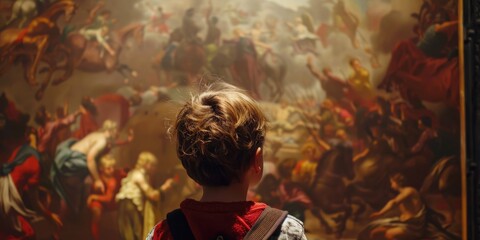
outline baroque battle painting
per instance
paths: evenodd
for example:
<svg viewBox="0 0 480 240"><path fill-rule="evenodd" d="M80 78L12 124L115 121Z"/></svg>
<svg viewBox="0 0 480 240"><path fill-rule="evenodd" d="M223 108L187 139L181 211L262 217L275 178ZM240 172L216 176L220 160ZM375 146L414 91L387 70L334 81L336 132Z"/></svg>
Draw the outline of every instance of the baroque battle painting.
<svg viewBox="0 0 480 240"><path fill-rule="evenodd" d="M390 239L398 231L409 239L461 239L464 227L461 157L461 57L459 0L76 0L1 0L0 8L0 239L143 239L152 227L185 198L197 199L202 195L200 186L189 179L176 155L175 145L169 131L178 110L190 96L212 82L223 81L242 88L259 103L269 120L264 152L265 169L261 183L249 190L248 198L285 210L304 222L308 239Z"/></svg>

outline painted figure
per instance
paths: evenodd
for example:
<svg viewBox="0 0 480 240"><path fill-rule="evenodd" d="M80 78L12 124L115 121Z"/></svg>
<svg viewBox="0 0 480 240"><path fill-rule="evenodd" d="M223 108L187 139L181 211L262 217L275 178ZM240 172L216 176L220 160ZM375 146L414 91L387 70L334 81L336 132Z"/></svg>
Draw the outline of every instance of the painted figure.
<svg viewBox="0 0 480 240"><path fill-rule="evenodd" d="M43 161L52 161L55 153L55 152L51 150L55 147L51 145L57 142L52 141L54 140L59 130L66 126L68 127L73 124L82 113L85 109L82 110L82 107L77 111L65 117L57 119L52 119L51 115L46 110L45 106L41 106L37 111L35 115L35 121L39 126L37 129L37 134L38 140L37 149L44 157ZM46 169L49 169L48 165Z"/></svg>
<svg viewBox="0 0 480 240"><path fill-rule="evenodd" d="M245 32L238 28L233 31L235 38L229 41L223 41L228 43L230 42L235 44L235 55L236 57L231 68L233 77L236 82L250 93L255 99L260 99L261 97L259 90L259 86L264 74L261 69L258 62L258 55L254 44L251 39L246 37Z"/></svg>
<svg viewBox="0 0 480 240"><path fill-rule="evenodd" d="M301 184L305 189L309 189L315 180L315 176L318 163L319 155L318 151L319 151L318 147L313 139L309 139L302 147L302 151L303 159L297 162L297 163L292 171L292 175L291 177L292 181Z"/></svg>
<svg viewBox="0 0 480 240"><path fill-rule="evenodd" d="M255 190L258 200L265 202L271 206L286 210L293 216L304 222L305 220L305 211L313 207L311 200L305 191L302 185L292 181L292 171L297 163L297 160L289 158L290 159L285 159L278 163L277 173L273 174L267 174L263 176L261 181Z"/></svg>
<svg viewBox="0 0 480 240"><path fill-rule="evenodd" d="M13 103L7 100L4 94L0 94L0 155L1 159L0 166L0 218L2 225L0 228L0 239L35 239L35 233L31 223L41 217L43 217L54 224L56 229L62 226L60 218L55 214L49 211L46 203L40 199L39 195L41 190L40 184L42 172L39 153L29 146L27 139L27 124L29 116L19 111Z"/></svg>
<svg viewBox="0 0 480 240"><path fill-rule="evenodd" d="M0 238L104 238L143 239L162 216L186 198L180 205L196 238L209 240L221 231L229 232L228 238L241 239L268 205L245 201L245 188L248 200L260 201L291 212L285 223L293 224L300 234L304 229L292 216L306 220L309 238L362 239L458 239L444 229L461 233L462 166L460 134L461 64L458 54L458 0L426 0L418 1L378 0L244 1L196 0L187 5L177 0L97 1L75 0L0 0L0 17L12 21L0 29L0 84L16 99L18 107L32 114L30 121L0 94L0 195ZM162 220L151 233L151 239L172 239L174 225ZM261 110L268 113L268 137L264 139L265 121L251 98L260 101ZM165 131L175 118L174 110L182 107L171 101L185 103L173 127ZM50 206L59 214L65 226L60 233L60 218L48 212ZM45 101L35 103L29 94ZM193 98L184 102L191 89ZM178 142L176 150L169 136ZM59 84L71 78L70 84ZM124 173L116 167L127 167ZM17 81L24 77L28 84ZM67 105L78 106L69 111ZM57 86L46 92L47 86Z"/></svg>
<svg viewBox="0 0 480 240"><path fill-rule="evenodd" d="M103 193L105 192L105 184L101 179L98 170L96 159L114 140L117 134L117 124L107 119L100 130L89 134L81 140L71 139L66 140L57 147L57 151L50 175L50 178L57 192L74 213L78 213L84 204L83 187L86 176L92 176L94 190Z"/></svg>
<svg viewBox="0 0 480 240"><path fill-rule="evenodd" d="M211 63L211 62L217 53L221 43L221 31L219 27L218 28L218 23L219 19L215 16L211 16L213 7L211 1L209 1L209 6L207 10L206 17L207 27L207 31L204 42L207 58L207 63L209 68L212 68Z"/></svg>
<svg viewBox="0 0 480 240"><path fill-rule="evenodd" d="M458 21L443 21L439 18L436 23L430 26L427 30L424 36L417 40L411 39L398 43L392 53L392 58L384 78L379 87L391 92L395 87L404 99L413 104L420 101L437 102L443 102L448 104L453 107L458 108L459 104L459 75L458 56L456 56L456 50L452 48L457 41Z"/></svg>
<svg viewBox="0 0 480 240"><path fill-rule="evenodd" d="M319 56L315 49L316 47L315 41L317 40L317 36L313 33L313 29L309 29L309 26L311 26L311 17L302 16L296 18L294 23L287 23L287 25L291 30L293 35L292 40L293 38L293 47L294 51L293 54L300 54L311 53L316 56Z"/></svg>
<svg viewBox="0 0 480 240"><path fill-rule="evenodd" d="M310 72L320 83L321 87L326 94L326 98L339 102L345 100L345 94L348 90L349 86L346 82L339 78L334 75L331 69L327 67L323 68L322 73L313 66L313 58L308 56L307 61L307 67Z"/></svg>
<svg viewBox="0 0 480 240"><path fill-rule="evenodd" d="M398 192L397 196L389 201L380 211L375 212L370 215L371 218L377 218L396 208L400 214L396 217L380 219L372 222L359 234L358 240L369 239L413 239L422 239L431 237L435 237L441 239L460 239L460 237L449 232L442 227L439 220L440 216L432 210L428 208L419 192L414 188L404 185L405 177L400 174L395 174L390 177L390 182L392 189Z"/></svg>
<svg viewBox="0 0 480 240"><path fill-rule="evenodd" d="M290 132L294 130L302 125L302 121L298 120L294 122L290 121L296 114L301 114L302 112L301 110L293 107L294 106L289 105L286 99L284 99L280 102L280 106L276 111L275 115L271 121L270 126L271 130L276 130L277 136L282 137L283 132L286 131Z"/></svg>
<svg viewBox="0 0 480 240"><path fill-rule="evenodd" d="M201 29L197 24L195 20L195 14L196 12L194 8L191 8L186 11L182 21L182 29L184 36L185 40L190 43L200 43L201 41L198 35Z"/></svg>
<svg viewBox="0 0 480 240"><path fill-rule="evenodd" d="M307 67L311 74L318 80L323 91L325 91L326 96L326 100L333 101L333 103L346 111L340 115L344 115L343 119L346 121L345 114L353 115L353 113L356 109L357 106L370 106L370 99L364 99L361 94L371 97L370 90L367 92L362 92L369 86L369 82L365 83L365 80L369 81L369 73L362 67L355 63L355 72L350 79L346 81L335 75L330 67L323 67L322 73L313 66L313 57L307 57ZM360 89L357 91L353 84L358 84ZM353 123L353 119L349 119L348 122L349 126Z"/></svg>
<svg viewBox="0 0 480 240"><path fill-rule="evenodd" d="M97 12L103 7L104 3L100 2L91 11L89 17L85 26L79 30L79 33L84 36L88 40L94 40L99 43L101 47L107 51L110 55L115 56L116 52L114 50L107 41L109 33L111 26L116 20L111 18L111 12L108 10L104 10L97 15Z"/></svg>
<svg viewBox="0 0 480 240"><path fill-rule="evenodd" d="M119 189L119 183L117 174L115 168L116 161L112 155L108 154L103 156L100 160L99 165L99 172L101 181L105 184L105 191L102 193L98 191L92 190L93 193L88 196L87 201L87 205L90 210L92 214L91 227L91 233L94 240L100 239L100 222L102 214L106 211L111 211L116 209L115 196Z"/></svg>
<svg viewBox="0 0 480 240"><path fill-rule="evenodd" d="M353 74L349 77L348 82L355 92L359 95L365 98L372 97L372 85L370 82L370 74L368 70L364 67L363 67L358 59L354 58L350 60L350 65L353 70Z"/></svg>
<svg viewBox="0 0 480 240"><path fill-rule="evenodd" d="M81 114L79 124L79 128L74 131L72 137L77 139L81 139L93 132L98 130L100 128L97 123L96 118L98 114L98 110L95 104L93 99L89 97L83 97L81 101L81 107L86 111L82 111Z"/></svg>
<svg viewBox="0 0 480 240"><path fill-rule="evenodd" d="M19 19L20 19L18 26L20 28L24 27L25 23L37 15L38 15L38 10L37 1L33 0L16 0L13 5L10 19L5 23L5 27L9 25L13 22Z"/></svg>
<svg viewBox="0 0 480 240"><path fill-rule="evenodd" d="M122 239L131 240L138 240L142 239L145 205L147 200L156 202L160 201L163 197L164 192L172 188L173 179L168 179L159 189L155 189L151 186L150 179L150 175L155 168L158 161L156 157L151 152L141 152L135 166L121 182L121 187L115 199L118 204L118 223Z"/></svg>
<svg viewBox="0 0 480 240"><path fill-rule="evenodd" d="M14 62L16 56L21 53L25 54L24 49L29 49L27 53L28 57L28 63L24 69L27 82L32 85L38 84L36 77L39 64L45 57L47 53L54 55L58 52L63 45L59 44L61 31L57 23L61 16L65 16L66 22L70 21L76 10L76 6L74 2L70 0L57 1L50 5L46 10L36 17L23 29L17 28L9 28L5 29L0 32L0 61ZM40 100L43 95L43 88L36 97ZM47 83L51 80L48 78Z"/></svg>
<svg viewBox="0 0 480 240"><path fill-rule="evenodd" d="M154 7L152 13L150 20L151 20L150 25L150 29L159 33L164 34L169 34L170 30L166 22L171 16L172 14L164 12L162 7L158 6L159 7Z"/></svg>
<svg viewBox="0 0 480 240"><path fill-rule="evenodd" d="M348 9L347 8L344 0L338 0L333 9L333 25L337 30L342 32L347 35L351 42L351 43L354 48L359 48L359 44L357 38L358 33L358 28L360 24L359 16L357 16Z"/></svg>

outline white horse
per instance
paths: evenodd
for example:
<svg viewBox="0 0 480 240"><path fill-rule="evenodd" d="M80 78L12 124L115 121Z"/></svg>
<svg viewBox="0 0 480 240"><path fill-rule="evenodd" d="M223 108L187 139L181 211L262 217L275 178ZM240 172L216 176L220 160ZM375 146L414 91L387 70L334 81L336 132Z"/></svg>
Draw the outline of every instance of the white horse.
<svg viewBox="0 0 480 240"><path fill-rule="evenodd" d="M38 8L37 3L35 0L16 0L12 7L12 13L10 18L7 22L6 24L7 26L18 19L20 19L19 26L19 28L22 28L26 22L36 16L37 16L38 12Z"/></svg>

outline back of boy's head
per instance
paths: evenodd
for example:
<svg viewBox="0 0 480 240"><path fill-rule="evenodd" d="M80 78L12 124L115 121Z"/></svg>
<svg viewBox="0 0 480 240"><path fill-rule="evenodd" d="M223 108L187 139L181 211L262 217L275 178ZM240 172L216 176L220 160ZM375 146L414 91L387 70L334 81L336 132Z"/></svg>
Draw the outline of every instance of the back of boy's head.
<svg viewBox="0 0 480 240"><path fill-rule="evenodd" d="M189 176L202 186L227 186L236 181L241 181L245 174L252 164L258 147L263 147L266 130L266 118L255 101L238 88L225 83L213 83L203 92L195 96L183 106L178 115L174 127L174 132L177 143L177 154Z"/></svg>

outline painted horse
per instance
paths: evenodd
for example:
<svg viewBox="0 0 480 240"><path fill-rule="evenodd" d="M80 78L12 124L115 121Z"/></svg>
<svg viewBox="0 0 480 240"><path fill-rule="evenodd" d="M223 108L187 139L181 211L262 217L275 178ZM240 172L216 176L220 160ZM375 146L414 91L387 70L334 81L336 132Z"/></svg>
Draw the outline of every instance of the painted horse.
<svg viewBox="0 0 480 240"><path fill-rule="evenodd" d="M116 54L112 55L102 49L96 41L89 41L82 35L78 33L73 33L68 36L66 42L66 46L71 50L71 57L70 61L72 61L75 68L85 72L110 72L117 71L127 79L130 77L136 77L137 73L128 66L120 62L119 57L123 47L129 38L133 38L139 45L143 44L143 40L145 25L138 23L131 23L111 33L111 39L109 40L109 44ZM55 82L52 84L58 84L61 82Z"/></svg>
<svg viewBox="0 0 480 240"><path fill-rule="evenodd" d="M37 85L38 83L36 76L39 64L45 58L45 54L57 51L61 45L60 36L61 38L61 32L57 23L61 16L65 16L65 20L69 21L75 12L76 6L74 2L70 0L60 0L50 5L44 12L33 19L24 29L14 28L8 28L3 30L0 34L0 64L4 66L0 67L0 72L8 65L19 57L26 57L26 61L23 61L25 69L25 77L30 85Z"/></svg>
<svg viewBox="0 0 480 240"><path fill-rule="evenodd" d="M418 140L421 133L419 130L415 121L405 121L400 128L387 122L381 123L384 127L374 127L373 130L369 130L369 135L374 136L381 132L381 136L373 137L371 142L364 154L358 154L354 164L356 177L353 182L349 184L350 203L359 207L353 214L354 219L358 219L365 211L367 205L375 210L379 210L393 197L389 181L390 175L396 173L404 174L407 185L419 189L420 189L435 160L430 148L424 147L418 152L412 153L411 148Z"/></svg>
<svg viewBox="0 0 480 240"><path fill-rule="evenodd" d="M252 91L256 91L255 95L259 95L258 90L262 82L265 83L270 90L271 99L278 100L284 95L284 80L287 70L287 66L285 60L279 55L271 51L267 51L263 55L259 57L257 61L252 61L252 64L244 64L248 68L255 68L248 71L257 71L261 73L256 75L258 79L253 82L251 78L245 77L240 77L236 76L234 66L238 56L236 44L227 42L220 47L217 53L213 58L210 63L212 67L213 73L218 75L234 83ZM252 66L254 62L259 66Z"/></svg>
<svg viewBox="0 0 480 240"><path fill-rule="evenodd" d="M192 83L196 81L207 61L207 57L205 49L201 43L193 41L187 41L184 33L181 28L176 28L171 32L166 48L163 50L155 58L152 65L157 72L157 74L161 71L165 72L166 82L171 84L171 75L173 71L177 71L186 74L188 83Z"/></svg>
<svg viewBox="0 0 480 240"><path fill-rule="evenodd" d="M346 227L346 223L350 216L351 212L351 208L348 199L348 189L345 181L352 181L355 175L352 158L353 158L353 150L350 145L343 143L337 143L336 146L332 146L331 150L325 152L319 160L316 171L316 176L312 185L307 191L314 205L311 211L314 216L318 218L328 233L334 233L337 238L341 238ZM332 219L333 225L329 224L326 218Z"/></svg>

